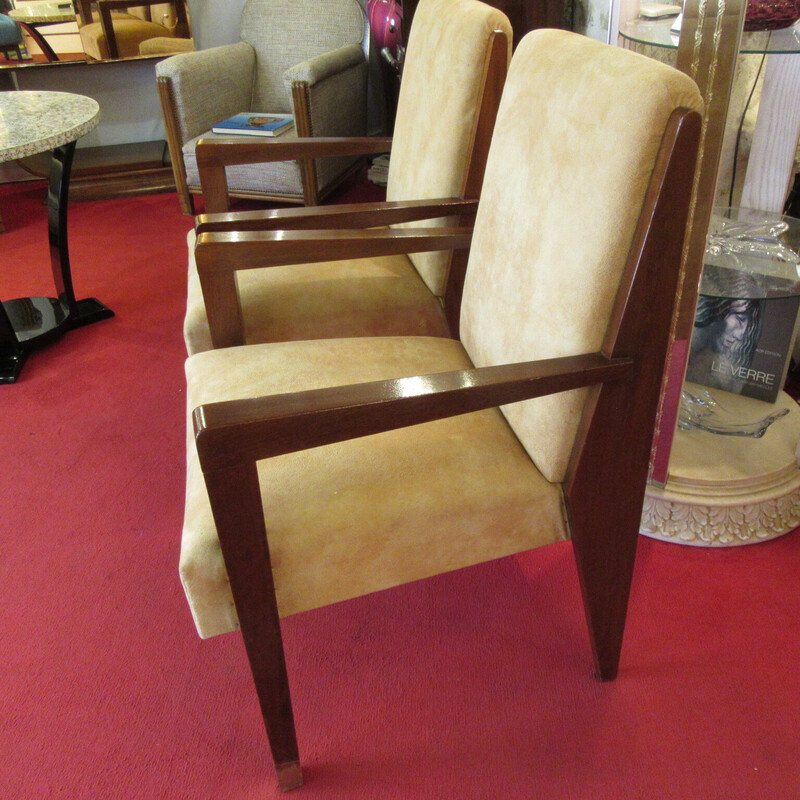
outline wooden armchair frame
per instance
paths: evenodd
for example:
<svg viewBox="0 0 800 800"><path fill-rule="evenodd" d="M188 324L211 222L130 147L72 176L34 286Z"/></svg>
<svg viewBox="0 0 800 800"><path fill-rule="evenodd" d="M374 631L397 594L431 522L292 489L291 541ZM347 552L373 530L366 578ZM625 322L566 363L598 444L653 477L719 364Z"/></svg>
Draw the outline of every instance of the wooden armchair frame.
<svg viewBox="0 0 800 800"><path fill-rule="evenodd" d="M701 120L698 113L678 108L668 124L617 295L611 320L600 352L535 362L496 366L426 376L423 381L392 380L205 405L194 410L195 439L281 789L300 786L302 779L256 464L261 459L581 387L592 386L563 487L596 669L600 679L613 679L617 673L656 412L689 205ZM401 242L407 232L357 231L343 238L355 249L372 240L381 248ZM287 238L286 257L301 261L325 234L298 232ZM440 240L462 248L465 233L440 230ZM204 233L200 239L227 234ZM247 237L277 234L240 234Z"/></svg>
<svg viewBox="0 0 800 800"><path fill-rule="evenodd" d="M478 201L450 199L436 202L418 201L333 206L328 209L288 209L270 212L247 212L240 215L223 214L198 217L195 256L214 348L244 344L244 327L235 274L241 270L342 259L383 256L452 248L454 254L449 268L445 300L445 312L452 331L458 331L458 317L471 229L433 228L368 231L364 229L406 222L456 216L462 225L472 225Z"/></svg>
<svg viewBox="0 0 800 800"><path fill-rule="evenodd" d="M102 30L106 37L110 59L120 59L120 54L112 19L112 10L122 10L132 7L161 5L165 2L170 2L175 9L176 17L175 35L184 38L189 38L189 22L184 0L94 0L97 4ZM94 20L91 10L92 0L76 0L75 4L77 9L80 26L91 24Z"/></svg>

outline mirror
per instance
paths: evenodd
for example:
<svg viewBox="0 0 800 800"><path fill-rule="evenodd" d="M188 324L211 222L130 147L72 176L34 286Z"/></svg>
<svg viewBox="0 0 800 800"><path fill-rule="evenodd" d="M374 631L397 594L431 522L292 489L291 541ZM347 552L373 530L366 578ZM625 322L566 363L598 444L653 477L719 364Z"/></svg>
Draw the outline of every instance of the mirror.
<svg viewBox="0 0 800 800"><path fill-rule="evenodd" d="M193 49L185 0L71 0L0 0L0 10L20 24L27 56L21 61L0 59L0 67L34 66L41 63L122 60L164 56Z"/></svg>

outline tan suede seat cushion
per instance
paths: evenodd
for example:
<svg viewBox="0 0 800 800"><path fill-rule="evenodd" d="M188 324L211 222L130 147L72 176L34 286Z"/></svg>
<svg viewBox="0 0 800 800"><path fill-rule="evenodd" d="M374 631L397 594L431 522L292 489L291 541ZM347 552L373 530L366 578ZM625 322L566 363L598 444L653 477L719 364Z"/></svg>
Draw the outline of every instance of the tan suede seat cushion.
<svg viewBox="0 0 800 800"><path fill-rule="evenodd" d="M134 17L119 16L112 20L120 58L139 56L139 46L145 39L169 36L168 31L164 26ZM95 22L80 28L80 37L85 53L96 60L101 60L109 58L108 44L100 22Z"/></svg>
<svg viewBox="0 0 800 800"><path fill-rule="evenodd" d="M489 410L269 459L258 465L279 610L283 616L567 538L560 486L542 478L497 409ZM439 337L387 338L272 343L205 352L186 360L189 430L186 510L181 552L180 574L200 636L207 637L235 629L238 622L191 430L191 410L203 403L467 368L471 364L459 342Z"/></svg>
<svg viewBox="0 0 800 800"><path fill-rule="evenodd" d="M365 259L316 263L240 271L237 276L245 326L245 343L272 342L313 339L335 338L345 329L350 337L384 335L448 336L448 328L440 301L430 293L407 256L399 255ZM190 354L212 349L210 333L198 275L193 255L194 232L190 232L188 239L190 260L184 337Z"/></svg>

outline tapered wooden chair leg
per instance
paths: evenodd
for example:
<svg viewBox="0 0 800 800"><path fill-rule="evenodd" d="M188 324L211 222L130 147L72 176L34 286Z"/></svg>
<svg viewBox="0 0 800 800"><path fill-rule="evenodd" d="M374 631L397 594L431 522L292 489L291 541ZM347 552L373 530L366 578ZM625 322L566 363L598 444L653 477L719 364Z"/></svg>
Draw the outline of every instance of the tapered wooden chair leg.
<svg viewBox="0 0 800 800"><path fill-rule="evenodd" d="M286 666L263 513L257 471L255 462L241 466L206 471L205 477L248 658L253 676L280 788L286 792L303 784ZM198 441L201 462L206 454Z"/></svg>
<svg viewBox="0 0 800 800"><path fill-rule="evenodd" d="M600 680L612 680L616 677L619 665L638 536L638 520L634 530L624 530L619 520L598 515L586 524L574 523L573 546L597 675Z"/></svg>

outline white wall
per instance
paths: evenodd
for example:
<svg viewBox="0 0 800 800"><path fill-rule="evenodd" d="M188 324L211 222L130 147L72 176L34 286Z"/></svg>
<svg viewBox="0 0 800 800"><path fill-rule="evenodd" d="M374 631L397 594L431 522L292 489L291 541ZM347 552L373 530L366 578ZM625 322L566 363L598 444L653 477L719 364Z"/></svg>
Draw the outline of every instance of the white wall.
<svg viewBox="0 0 800 800"><path fill-rule="evenodd" d="M143 61L79 63L14 70L14 79L19 90L38 90L71 92L92 97L100 103L100 125L78 141L78 147L88 147L163 140L165 133L155 81L155 59Z"/></svg>

